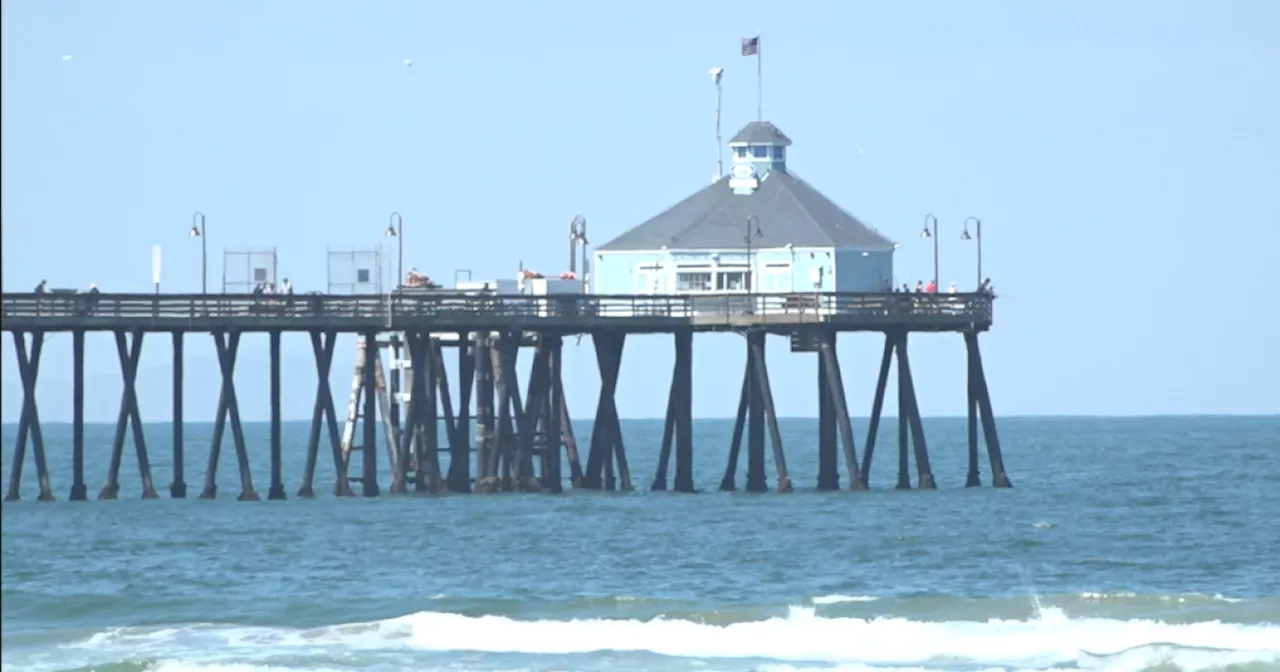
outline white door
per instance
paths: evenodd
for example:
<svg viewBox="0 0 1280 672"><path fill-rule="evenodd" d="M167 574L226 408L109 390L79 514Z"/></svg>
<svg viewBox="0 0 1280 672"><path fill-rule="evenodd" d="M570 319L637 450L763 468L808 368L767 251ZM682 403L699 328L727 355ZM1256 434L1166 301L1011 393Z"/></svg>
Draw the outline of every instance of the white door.
<svg viewBox="0 0 1280 672"><path fill-rule="evenodd" d="M655 271L651 269L641 269L636 271L634 278L633 294L653 294Z"/></svg>

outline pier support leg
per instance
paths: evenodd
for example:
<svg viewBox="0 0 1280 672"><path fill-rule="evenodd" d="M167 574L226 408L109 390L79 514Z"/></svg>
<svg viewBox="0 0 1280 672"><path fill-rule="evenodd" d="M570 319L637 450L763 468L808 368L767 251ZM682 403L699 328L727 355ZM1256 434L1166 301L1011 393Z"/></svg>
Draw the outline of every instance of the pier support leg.
<svg viewBox="0 0 1280 672"><path fill-rule="evenodd" d="M884 398L896 341L894 334L886 334L882 358L877 380L864 454L862 460L861 476L863 488L869 488L869 474L884 404Z"/></svg>
<svg viewBox="0 0 1280 672"><path fill-rule="evenodd" d="M561 451L565 444L563 425L560 419L563 413L564 401L561 390L563 340L560 334L549 336L548 373L549 379L547 385L548 395L545 420L546 448L548 452L549 475L544 476L542 485L555 495L563 492L563 477Z"/></svg>
<svg viewBox="0 0 1280 672"><path fill-rule="evenodd" d="M664 425L655 477L650 489L654 491L666 491L669 467L674 437L677 414L676 408L678 403L677 394L678 376L674 375L669 389L668 402L664 420Z"/></svg>
<svg viewBox="0 0 1280 672"><path fill-rule="evenodd" d="M440 418L438 396L441 389L447 390L441 354L428 333L417 334L420 359L424 361L423 374L414 379L414 384L421 388L421 398L416 407L415 430L417 441L415 489L435 494L444 493L446 489L440 466L439 423Z"/></svg>
<svg viewBox="0 0 1280 672"><path fill-rule="evenodd" d="M1010 488L1012 484L1006 472L998 437L988 388L985 378L976 332L967 332L964 336L968 352L971 375L975 376L975 390L993 476L993 487L1002 488Z"/></svg>
<svg viewBox="0 0 1280 672"><path fill-rule="evenodd" d="M405 493L407 474L410 464L399 462L400 431L397 422L393 422L392 409L399 407L391 402L388 380L394 380L395 376L387 376L384 372L380 346L374 349L375 377L376 387L374 392L380 414L384 440L390 472L392 476L392 494ZM397 476L402 477L398 486L396 482ZM389 356L393 356L389 347Z"/></svg>
<svg viewBox="0 0 1280 672"><path fill-rule="evenodd" d="M471 453L472 422L470 409L472 393L475 381L475 370L476 358L470 334L466 332L458 333L459 399L455 424L455 437L450 443L450 462L448 476L448 488L451 492L462 493L471 493ZM442 374L440 379L442 387L448 387Z"/></svg>
<svg viewBox="0 0 1280 672"><path fill-rule="evenodd" d="M692 332L681 331L675 334L676 359L670 389L658 464L652 491L663 491L667 490L667 477L673 440L676 444L676 467L675 490L679 492L693 492L692 469L692 432L691 428L692 382Z"/></svg>
<svg viewBox="0 0 1280 672"><path fill-rule="evenodd" d="M571 485L575 488L583 487L584 473L574 431L565 399L562 377L557 376L555 383L556 390L555 394L560 408L559 412L561 431L563 435L565 454L570 464Z"/></svg>
<svg viewBox="0 0 1280 672"><path fill-rule="evenodd" d="M539 345L545 352L544 360L540 366L542 373L538 403L533 420L534 430L533 445L538 464L538 473L537 478L539 489L548 492L559 492L559 454L561 443L558 427L558 417L554 423L551 419L552 401L555 393L554 378L554 362L561 336L551 333L539 334Z"/></svg>
<svg viewBox="0 0 1280 672"><path fill-rule="evenodd" d="M967 389L966 399L967 413L967 463L966 488L981 487L981 481L979 468L978 433L978 421L977 416L978 410L976 377L971 357L967 355L967 373L966 377Z"/></svg>
<svg viewBox="0 0 1280 672"><path fill-rule="evenodd" d="M173 345L173 392L172 396L173 414L172 428L173 436L172 443L173 475L170 487L171 498L186 498L187 489L185 481L184 419L184 331L175 331L172 335Z"/></svg>
<svg viewBox="0 0 1280 672"><path fill-rule="evenodd" d="M899 359L897 367L898 385L898 417L897 421L898 435L898 477L895 489L910 489L909 464L910 409L908 377L909 373ZM895 336L895 349L900 353L902 349L898 345L906 338L905 333L900 333Z"/></svg>
<svg viewBox="0 0 1280 672"><path fill-rule="evenodd" d="M835 416L828 383L827 362L819 352L818 363L818 465L817 491L839 490L838 454L836 437Z"/></svg>
<svg viewBox="0 0 1280 672"><path fill-rule="evenodd" d="M399 400L404 374L402 363L407 356L407 343L403 342L400 334L392 333L389 337L389 361L390 373L387 377L387 385L390 403L387 412L387 421L393 430L393 434L397 436L401 435L403 427ZM412 385L410 381L409 385L410 389Z"/></svg>
<svg viewBox="0 0 1280 672"><path fill-rule="evenodd" d="M633 491L616 409L615 396L626 333L603 331L596 331L592 335L602 382L587 465L584 475L584 488L613 490L615 486L612 480L612 468L616 461L621 490Z"/></svg>
<svg viewBox="0 0 1280 672"><path fill-rule="evenodd" d="M130 340L125 331L115 331L115 339L123 376L123 390L121 408L118 418L107 481L99 495L99 499L116 499L119 490L118 477L121 464L126 431L131 428L142 482L142 498L152 499L157 497L151 477L149 461L138 405L135 385L144 332L135 329Z"/></svg>
<svg viewBox="0 0 1280 672"><path fill-rule="evenodd" d="M421 334L405 332L403 353L410 363L408 388L410 393L409 401L402 426L399 411L400 404L395 397L399 391L398 379L403 371L403 367L397 368L397 360L401 355L398 337L392 334L388 348L391 368L391 376L380 376L380 385L385 384L388 389L388 403L382 407L384 434L390 443L388 453L391 475L390 494L407 494L409 477L412 470L416 489L424 489L426 483L422 481L421 443L417 431L416 406L422 399L413 395L421 393L416 383L427 363L422 360L422 352L418 345Z"/></svg>
<svg viewBox="0 0 1280 672"><path fill-rule="evenodd" d="M433 355L429 335L405 331L401 358L408 363L407 389L408 401L402 418L396 417L397 422L403 420L397 435L393 464L391 492L397 494L406 492L411 471L415 492L427 492L426 457L423 444L424 437L419 431L419 407L425 395L425 380L434 383L434 360L429 368L424 361L424 339L427 358ZM391 401L392 408L399 408L397 401L394 397ZM402 372L406 370L403 365L398 369ZM393 367L395 353L393 348Z"/></svg>
<svg viewBox="0 0 1280 672"><path fill-rule="evenodd" d="M87 488L84 471L84 403L85 381L84 369L85 357L85 331L76 329L72 332L73 354L73 482L69 498L72 501L87 501Z"/></svg>
<svg viewBox="0 0 1280 672"><path fill-rule="evenodd" d="M542 488L542 484L534 474L535 434L538 426L539 416L545 405L549 378L547 337L540 335L534 356L522 412L517 416L518 420L517 453L515 461L515 487L530 492L539 492ZM511 364L514 375L515 362L513 357ZM520 333L515 333L512 337L519 337ZM545 459L543 462L545 475Z"/></svg>
<svg viewBox="0 0 1280 672"><path fill-rule="evenodd" d="M240 475L241 491L237 501L256 501L260 499L253 484L251 470L239 412L234 380L234 370L241 334L237 331L225 332L220 331L212 333L220 365L222 382L219 405L216 417L211 447L201 499L213 499L217 494L216 476L222 440L227 425L230 425Z"/></svg>
<svg viewBox="0 0 1280 672"><path fill-rule="evenodd" d="M746 370L749 388L748 392L747 445L747 491L755 493L768 491L765 470L765 450L764 445L765 417L762 392L759 382L759 378L755 370L755 350L753 346L757 341L763 344L764 332L749 332L746 337L748 342Z"/></svg>
<svg viewBox="0 0 1280 672"><path fill-rule="evenodd" d="M904 333L898 343L898 364L900 385L905 385L905 399L907 403L907 418L912 437L912 442L917 469L918 489L936 489L927 448L921 415L909 363L907 337Z"/></svg>
<svg viewBox="0 0 1280 672"><path fill-rule="evenodd" d="M269 487L268 500L286 500L282 472L282 428L281 405L282 386L281 381L281 332L277 330L269 331L270 405L270 473L271 482Z"/></svg>
<svg viewBox="0 0 1280 672"><path fill-rule="evenodd" d="M486 480L489 476L491 462L495 462L497 458L497 447L495 441L495 419L494 415L495 385L492 355L494 340L489 332L477 332L474 349L474 365L476 404L476 464L475 489L477 493L490 491L494 483Z"/></svg>
<svg viewBox="0 0 1280 672"><path fill-rule="evenodd" d="M448 482L452 473L452 460L458 452L457 446L468 447L469 424L465 427L460 423L458 414L455 414L448 376L444 361L443 349L438 338L428 337L425 345L430 355L433 375L428 378L427 383L438 400L439 419L443 419L450 458L450 468L448 473L442 472L441 488L452 490ZM439 469L439 455L436 459L437 469ZM422 482L419 478L414 487ZM469 448L464 455L469 455Z"/></svg>
<svg viewBox="0 0 1280 672"><path fill-rule="evenodd" d="M437 352L429 334L405 332L406 346L410 359L410 400L401 441L401 454L398 464L416 464L414 476L415 491L437 494L444 491L444 485L439 464L437 391L440 387ZM402 481L407 474L399 476Z"/></svg>
<svg viewBox="0 0 1280 672"><path fill-rule="evenodd" d="M676 416L675 428L676 438L676 469L674 487L676 492L691 493L695 491L693 479L693 449L692 426L693 376L692 355L693 331L683 329L675 334L675 347L676 351L673 390L678 392L674 409ZM621 438L619 433L619 448L621 451Z"/></svg>
<svg viewBox="0 0 1280 672"><path fill-rule="evenodd" d="M14 332L13 337L18 363L19 373L24 391L24 399L10 476L9 486L5 501L17 501L20 497L20 482L28 434L31 439L33 456L36 463L40 502L55 500L48 471L41 427L36 403L36 382L38 377L40 358L42 353L44 336L42 332L32 332L30 349L28 349L24 332Z"/></svg>
<svg viewBox="0 0 1280 672"><path fill-rule="evenodd" d="M760 337L749 342L753 354L756 377L762 399L770 436L777 481L777 492L782 493L791 492L793 488L789 476L780 431L772 397L766 362L764 332L759 332Z"/></svg>
<svg viewBox="0 0 1280 672"><path fill-rule="evenodd" d="M337 425L335 408L329 379L331 371L337 333L333 332L324 333L312 331L310 336L317 367L317 389L302 481L297 493L298 498L314 498L314 476L318 457L320 438L323 426L327 425L335 471L335 496L352 496L344 462L341 451L340 435Z"/></svg>
<svg viewBox="0 0 1280 672"><path fill-rule="evenodd" d="M720 491L736 491L736 475L743 435L749 409L750 394L752 378L749 365L745 370L740 395L740 399L733 430L726 469L720 485Z"/></svg>
<svg viewBox="0 0 1280 672"><path fill-rule="evenodd" d="M377 480L377 439L378 405L377 365L380 358L377 343L377 331L364 333L365 349L364 361L362 373L363 377L364 397L362 463L362 495L366 497L376 497L381 493Z"/></svg>
<svg viewBox="0 0 1280 672"><path fill-rule="evenodd" d="M502 332L497 337L496 348L491 343L489 351L488 369L492 376L494 400L497 412L491 417L489 448L476 483L477 492L493 493L509 487L510 450L512 402L511 387L514 383L509 375L508 362L518 354L519 342L508 332Z"/></svg>
<svg viewBox="0 0 1280 672"><path fill-rule="evenodd" d="M843 450L843 456L849 476L849 489L854 490L866 489L865 481L859 465L851 421L848 412L842 373L836 350L837 333L833 331L825 334L820 346L820 355L830 405L829 410L834 416L831 430L832 454L830 459L834 462L835 429L838 428Z"/></svg>

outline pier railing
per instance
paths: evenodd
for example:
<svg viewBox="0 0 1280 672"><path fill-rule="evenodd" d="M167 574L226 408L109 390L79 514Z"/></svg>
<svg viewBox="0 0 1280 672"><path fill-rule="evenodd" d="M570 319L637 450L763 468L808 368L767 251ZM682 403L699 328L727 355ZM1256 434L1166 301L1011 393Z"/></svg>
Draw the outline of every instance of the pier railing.
<svg viewBox="0 0 1280 672"><path fill-rule="evenodd" d="M497 295L441 291L429 293L369 295L300 294L292 295L233 294L122 294L67 292L4 294L1 301L4 331L87 329L91 330L138 329L157 330L271 329L357 331L415 329L447 331L475 327L581 329L616 326L635 331L664 331L683 326L703 330L733 329L754 326L780 327L827 323L845 330L880 330L897 327L921 330L981 330L991 327L992 299L986 294L844 293L649 295Z"/></svg>

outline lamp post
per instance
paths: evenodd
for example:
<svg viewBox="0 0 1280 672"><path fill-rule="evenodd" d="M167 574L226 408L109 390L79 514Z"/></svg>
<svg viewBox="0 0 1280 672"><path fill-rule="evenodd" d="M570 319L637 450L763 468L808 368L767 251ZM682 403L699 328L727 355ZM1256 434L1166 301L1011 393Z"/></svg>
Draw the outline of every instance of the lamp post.
<svg viewBox="0 0 1280 672"><path fill-rule="evenodd" d="M748 266L746 276L746 289L749 294L754 292L754 262L752 254L752 250L753 238L762 238L759 216L752 214L746 218L746 231L745 240ZM752 225L754 221L754 232Z"/></svg>
<svg viewBox="0 0 1280 672"><path fill-rule="evenodd" d="M977 286L980 287L983 281L982 264L982 223L980 219L971 215L964 221L964 229L961 235L961 240L967 241L972 239L976 239L977 253ZM975 222L975 235L971 236L967 227L969 220Z"/></svg>
<svg viewBox="0 0 1280 672"><path fill-rule="evenodd" d="M205 216L200 212L194 212L192 220L192 224L188 234L191 237L201 238L202 266L202 294L207 294L207 237L205 234Z"/></svg>
<svg viewBox="0 0 1280 672"><path fill-rule="evenodd" d="M385 231L385 236L397 238L398 254L397 278L393 286L393 290L399 287L404 282L403 267L403 221L401 215L394 210L390 215L388 227Z"/></svg>
<svg viewBox="0 0 1280 672"><path fill-rule="evenodd" d="M936 292L938 287L939 277L939 254L937 230L938 226L938 218L932 214L928 214L925 218L924 227L921 234L922 238L933 238L933 255L934 259L933 266L934 270L933 277L933 283ZM930 229L930 222L932 222L932 232Z"/></svg>
<svg viewBox="0 0 1280 672"><path fill-rule="evenodd" d="M584 294L589 292L589 279L588 253L587 249L588 241L586 236L587 224L586 217L577 214L571 222L570 227L570 248L569 269L575 278L579 278L582 283L581 287ZM577 259L579 248L581 252L581 260L582 274L578 276Z"/></svg>

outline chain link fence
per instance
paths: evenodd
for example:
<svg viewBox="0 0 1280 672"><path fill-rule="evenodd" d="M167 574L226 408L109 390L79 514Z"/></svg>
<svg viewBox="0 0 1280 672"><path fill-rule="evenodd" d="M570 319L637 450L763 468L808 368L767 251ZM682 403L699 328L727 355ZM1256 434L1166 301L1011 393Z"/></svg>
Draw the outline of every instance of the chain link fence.
<svg viewBox="0 0 1280 672"><path fill-rule="evenodd" d="M224 259L222 289L223 293L244 294L252 293L257 286L276 288L278 279L277 274L278 262L275 248L268 249L224 249Z"/></svg>
<svg viewBox="0 0 1280 672"><path fill-rule="evenodd" d="M372 249L327 250L328 257L327 272L328 283L327 290L329 294L382 294L383 288L382 247L376 247Z"/></svg>

